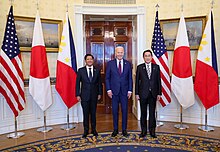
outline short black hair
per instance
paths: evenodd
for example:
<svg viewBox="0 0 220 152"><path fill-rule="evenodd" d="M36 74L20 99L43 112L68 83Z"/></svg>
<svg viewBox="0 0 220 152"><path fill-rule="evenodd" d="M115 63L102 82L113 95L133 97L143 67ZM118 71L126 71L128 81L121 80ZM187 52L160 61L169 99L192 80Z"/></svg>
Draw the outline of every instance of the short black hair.
<svg viewBox="0 0 220 152"><path fill-rule="evenodd" d="M88 56L91 56L93 60L94 58L95 57L91 54L87 54L84 56L84 60L86 60Z"/></svg>
<svg viewBox="0 0 220 152"><path fill-rule="evenodd" d="M144 55L146 52L150 52L151 56L153 56L152 51L148 49L147 51L146 49L143 53L143 58L144 56Z"/></svg>

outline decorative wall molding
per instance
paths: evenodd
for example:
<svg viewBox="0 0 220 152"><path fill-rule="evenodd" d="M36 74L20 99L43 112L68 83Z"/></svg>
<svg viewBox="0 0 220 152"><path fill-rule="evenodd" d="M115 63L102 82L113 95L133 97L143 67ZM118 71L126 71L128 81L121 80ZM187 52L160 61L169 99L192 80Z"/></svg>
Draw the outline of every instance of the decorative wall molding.
<svg viewBox="0 0 220 152"><path fill-rule="evenodd" d="M35 102L32 98L29 93L28 88L25 88L25 92L26 104L25 109L21 112L17 118L18 126L18 130L23 130L43 126L43 112ZM67 110L65 105L58 94L55 89L55 86L52 86L53 104L46 111L46 117L47 125L64 124L66 123L66 120ZM0 134L8 133L9 132L13 132L15 128L14 127L14 115L3 96L1 94L0 97L0 110L1 108L0 115ZM78 103L72 107L69 111L70 117L70 122L76 122L74 123L82 122L82 112L80 103Z"/></svg>

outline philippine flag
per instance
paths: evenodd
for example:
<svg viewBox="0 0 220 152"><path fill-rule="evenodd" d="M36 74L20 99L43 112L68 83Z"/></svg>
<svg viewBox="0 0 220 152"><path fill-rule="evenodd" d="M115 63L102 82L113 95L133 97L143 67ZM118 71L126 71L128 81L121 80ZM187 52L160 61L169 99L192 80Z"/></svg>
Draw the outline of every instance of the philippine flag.
<svg viewBox="0 0 220 152"><path fill-rule="evenodd" d="M217 62L216 51L215 42L214 31L213 18L212 11L211 11L207 22L198 52L198 55L196 63L195 84L195 91L206 109L208 109L214 106L219 103L219 95L218 74Z"/></svg>
<svg viewBox="0 0 220 152"><path fill-rule="evenodd" d="M76 96L76 81L77 73L76 56L74 43L71 29L70 22L68 17L68 13L66 13L66 17L64 21L64 26L62 34L61 43L59 49L58 57L57 62L56 82L56 86L55 86L57 91L61 97L63 101L68 108L69 109L70 108L78 102Z"/></svg>

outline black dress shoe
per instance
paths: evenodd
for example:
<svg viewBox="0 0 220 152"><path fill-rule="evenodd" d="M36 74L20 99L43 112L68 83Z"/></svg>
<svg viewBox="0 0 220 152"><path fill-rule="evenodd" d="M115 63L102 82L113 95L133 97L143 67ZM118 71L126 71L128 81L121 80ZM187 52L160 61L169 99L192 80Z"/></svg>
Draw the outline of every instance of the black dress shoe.
<svg viewBox="0 0 220 152"><path fill-rule="evenodd" d="M153 138L157 138L156 134L151 134L149 135Z"/></svg>
<svg viewBox="0 0 220 152"><path fill-rule="evenodd" d="M96 130L94 130L91 132L93 135L94 136L98 136L98 134Z"/></svg>
<svg viewBox="0 0 220 152"><path fill-rule="evenodd" d="M127 131L125 130L123 130L122 133L123 136L127 137L128 135Z"/></svg>
<svg viewBox="0 0 220 152"><path fill-rule="evenodd" d="M142 138L144 138L145 137L147 133L142 131L139 137Z"/></svg>
<svg viewBox="0 0 220 152"><path fill-rule="evenodd" d="M157 138L155 131L155 129L151 129L150 132L150 136L153 138Z"/></svg>
<svg viewBox="0 0 220 152"><path fill-rule="evenodd" d="M118 132L118 130L115 130L113 131L111 136L113 137L117 136Z"/></svg>
<svg viewBox="0 0 220 152"><path fill-rule="evenodd" d="M84 132L84 135L83 133L82 138L86 138L88 134L88 132Z"/></svg>

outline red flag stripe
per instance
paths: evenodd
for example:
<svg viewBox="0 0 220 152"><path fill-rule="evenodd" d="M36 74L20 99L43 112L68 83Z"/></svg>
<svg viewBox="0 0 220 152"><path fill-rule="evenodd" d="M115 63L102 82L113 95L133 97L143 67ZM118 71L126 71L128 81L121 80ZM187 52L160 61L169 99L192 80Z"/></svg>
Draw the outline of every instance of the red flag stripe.
<svg viewBox="0 0 220 152"><path fill-rule="evenodd" d="M20 84L23 85L23 78L22 74L23 76L22 72L18 72L22 70L21 69L18 65L20 64L16 63L15 63L17 60L15 56L15 59L10 60L6 54L2 51L1 54L1 56L3 60L2 62L5 62L5 65L9 66L8 67L15 76L19 76L17 79ZM16 64L14 66L13 62L14 63Z"/></svg>
<svg viewBox="0 0 220 152"><path fill-rule="evenodd" d="M18 111L14 106L14 105L11 100L11 97L10 99L6 92L7 91L4 91L8 89L2 88L0 85L0 91L5 98L9 106L13 112L16 118L18 115Z"/></svg>
<svg viewBox="0 0 220 152"><path fill-rule="evenodd" d="M8 81L7 77L1 72L0 71L2 83L2 87L10 91L11 96L8 97L13 98L14 98L14 102L13 102L16 106L17 104L17 106L19 110L23 110L23 107L19 101L23 98L18 99L20 98L19 97L17 93L18 93L18 89L17 89L15 84L13 83L13 79L8 78L10 79Z"/></svg>
<svg viewBox="0 0 220 152"><path fill-rule="evenodd" d="M5 58L1 58L4 57L5 54L4 53L0 54L3 55L0 58L1 59L1 63L4 68L2 68L2 70L6 78L10 79L10 85L14 84L13 86L17 88L23 100L25 100L24 95L24 90L22 89L23 87L23 82L21 78L20 77L22 76L17 77L16 75L18 75L17 71L20 69L16 69L15 70L16 66L12 66L14 65L9 63L12 63L9 61L11 60L7 61L8 57L5 56ZM11 65L6 64L8 63L10 64ZM5 60L6 58L6 62ZM12 60L14 60L13 58Z"/></svg>
<svg viewBox="0 0 220 152"><path fill-rule="evenodd" d="M24 91L22 88L24 88L24 85L23 80L24 82L23 74L21 68L21 61L19 57L15 57L15 58L11 60L15 68L17 73L18 73L17 79L14 79L17 87L18 87L19 93L21 96L23 100L25 100L25 96Z"/></svg>
<svg viewBox="0 0 220 152"><path fill-rule="evenodd" d="M164 84L161 84L167 87L166 91L167 90L171 91L169 90L171 90L171 86L169 82L169 80L167 80L167 79L161 71L161 75L162 83Z"/></svg>
<svg viewBox="0 0 220 152"><path fill-rule="evenodd" d="M167 64L165 63L168 63L168 60L166 56L165 55L161 56L161 58L159 58L159 61L163 68L164 68L165 72L162 73L166 73L168 78L169 76L170 78L169 73L169 68ZM165 54L167 54L166 52Z"/></svg>
<svg viewBox="0 0 220 152"><path fill-rule="evenodd" d="M163 86L162 90L163 94L167 101L168 103L171 99L170 97L167 93L167 90L166 92Z"/></svg>
<svg viewBox="0 0 220 152"><path fill-rule="evenodd" d="M13 10L13 6L11 6L9 11L7 20L6 24L5 33L2 46L1 45L0 56L0 92L5 98L9 106L13 112L15 116L16 117L17 117L20 111L24 109L25 102L24 91L23 75L22 70L22 65L19 47L19 44L16 32L16 29L14 21Z"/></svg>
<svg viewBox="0 0 220 152"><path fill-rule="evenodd" d="M14 106L16 110L16 111L20 111L20 109L22 109L18 104L18 96L16 96L18 95L14 96L13 92L10 92L14 90L12 89L11 91L10 88L9 89L6 83L5 83L3 79L0 79L2 89L4 89L6 93L10 100L11 101L7 103L12 103ZM1 75L3 74L1 73L0 73Z"/></svg>
<svg viewBox="0 0 220 152"><path fill-rule="evenodd" d="M14 65L17 72L19 76L21 81L23 82L24 81L22 70L22 63L21 59L20 54L13 59L15 60L12 60L13 65ZM21 84L24 85L23 83Z"/></svg>
<svg viewBox="0 0 220 152"><path fill-rule="evenodd" d="M169 95L171 91L170 79L169 72L169 68L167 64L165 63L168 63L167 56L167 51L166 53L159 58L159 59L156 57L153 58L153 60L156 64L160 65L161 74L161 78L162 92L162 96L160 102L163 107L170 103L171 101L171 99Z"/></svg>

